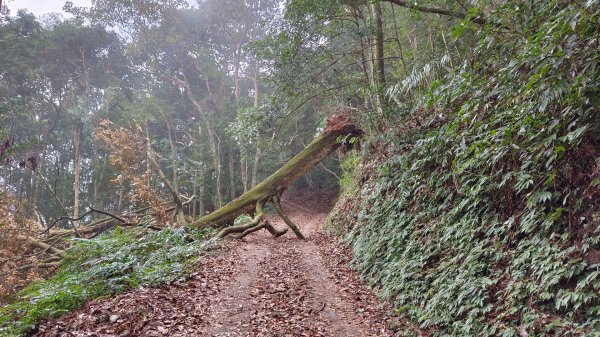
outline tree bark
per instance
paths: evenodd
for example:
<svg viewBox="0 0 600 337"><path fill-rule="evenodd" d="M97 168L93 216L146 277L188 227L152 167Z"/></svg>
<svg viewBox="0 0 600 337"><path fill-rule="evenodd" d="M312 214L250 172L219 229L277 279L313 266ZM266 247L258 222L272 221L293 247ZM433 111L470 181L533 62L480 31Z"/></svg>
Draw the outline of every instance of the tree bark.
<svg viewBox="0 0 600 337"><path fill-rule="evenodd" d="M376 83L378 91L382 90L386 83L385 76L384 49L384 39L382 17L382 10L380 2L373 2L371 6L372 13L375 26L375 44L373 52L374 63L374 67L376 70Z"/></svg>
<svg viewBox="0 0 600 337"><path fill-rule="evenodd" d="M74 183L73 187L74 191L73 215L74 219L79 217L80 195L80 191L81 161L81 130L77 124L74 129L73 135L74 149ZM73 223L75 227L79 226L78 220Z"/></svg>
<svg viewBox="0 0 600 337"><path fill-rule="evenodd" d="M298 228L284 212L280 202L279 196L274 196L273 199L273 204L278 214L282 219L295 234L299 239L303 239L304 240L305 238Z"/></svg>
<svg viewBox="0 0 600 337"><path fill-rule="evenodd" d="M166 116L166 122L168 131L169 141L171 149L171 155L172 175L172 179L173 187L178 191L178 186L177 163L177 158L176 137L172 120L172 115L169 111Z"/></svg>
<svg viewBox="0 0 600 337"><path fill-rule="evenodd" d="M261 140L261 136L259 131L257 131L255 140L256 144L256 152L255 150L253 165L252 170L251 185L249 186L253 187L256 186L258 179L258 168L260 164L260 159L262 155L261 147L260 144Z"/></svg>
<svg viewBox="0 0 600 337"><path fill-rule="evenodd" d="M230 187L229 185L229 195L230 199L228 200L233 200L237 195L236 186L237 186L236 182L235 161L234 151L235 149L233 145L229 148L228 160L229 176Z"/></svg>
<svg viewBox="0 0 600 337"><path fill-rule="evenodd" d="M258 129L256 133L255 144L256 148L255 152L253 165L252 170L251 187L255 186L257 182L258 168L262 154L261 141L261 135ZM259 71L258 61L255 65L254 77L252 78L253 82L254 90L254 108L255 112L258 112L259 106L259 83L258 79Z"/></svg>
<svg viewBox="0 0 600 337"><path fill-rule="evenodd" d="M279 195L290 185L316 165L329 154L335 150L344 143L340 138L354 136L360 136L363 132L345 115L334 115L328 120L328 124L324 132L316 138L302 151L295 156L268 178L228 204L207 215L202 217L193 224L197 226L216 226L231 223L235 218L241 214L252 210L258 202L265 202L274 196Z"/></svg>
<svg viewBox="0 0 600 337"><path fill-rule="evenodd" d="M416 2L412 3L408 1L400 0L383 0L402 7L403 7L423 12L443 15L452 17L460 19L465 19L467 16L467 14L460 12L444 9L417 5ZM487 24L488 20L483 17L476 17L471 19L471 21L481 25Z"/></svg>
<svg viewBox="0 0 600 337"><path fill-rule="evenodd" d="M176 205L176 208L174 212L175 216L176 223L179 225L183 225L186 223L185 218L183 212L183 202L177 190L169 180L162 170L159 164L154 157L154 154L151 148L150 141L151 140L147 139L147 156L150 163L159 176L161 180L167 188L171 194Z"/></svg>

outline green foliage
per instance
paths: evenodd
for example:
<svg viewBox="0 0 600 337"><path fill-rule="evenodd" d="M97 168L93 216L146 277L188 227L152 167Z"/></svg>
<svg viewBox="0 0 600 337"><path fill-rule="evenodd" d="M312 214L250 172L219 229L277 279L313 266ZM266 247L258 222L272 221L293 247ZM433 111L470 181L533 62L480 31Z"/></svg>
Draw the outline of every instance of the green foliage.
<svg viewBox="0 0 600 337"><path fill-rule="evenodd" d="M200 252L208 249L214 241L204 239L210 233L206 230L194 230L188 235L181 229L165 229L158 232L148 232L144 230L117 228L92 240L75 239L72 247L68 250L57 274L48 280L30 285L18 294L16 302L0 308L0 336L19 336L34 328L38 320L54 318L75 309L92 299L121 292L127 289L139 286L151 286L170 281L182 276L188 271ZM189 236L193 237L195 241L189 242Z"/></svg>
<svg viewBox="0 0 600 337"><path fill-rule="evenodd" d="M346 157L340 165L342 172L342 176L339 182L340 187L341 191L348 193L352 193L356 191L357 186L354 172L357 165L360 163L361 159L360 155L355 151L353 151L348 153Z"/></svg>
<svg viewBox="0 0 600 337"><path fill-rule="evenodd" d="M599 10L597 2L577 3L554 1L536 3L534 8L521 1L508 1L492 18L511 28L485 27L480 33L474 62L434 83L425 104L414 109L414 114L431 111L425 124L388 141L396 153L380 165L379 176L360 188L361 204L356 225L349 235L360 272L386 297L395 301L398 314L435 336L519 336L524 331L533 336L569 336L598 335L600 328L600 266L594 254L600 250L600 211L598 181L600 152L599 65Z"/></svg>
<svg viewBox="0 0 600 337"><path fill-rule="evenodd" d="M252 221L252 217L250 215L246 214L242 214L235 219L234 224L234 225L238 225Z"/></svg>

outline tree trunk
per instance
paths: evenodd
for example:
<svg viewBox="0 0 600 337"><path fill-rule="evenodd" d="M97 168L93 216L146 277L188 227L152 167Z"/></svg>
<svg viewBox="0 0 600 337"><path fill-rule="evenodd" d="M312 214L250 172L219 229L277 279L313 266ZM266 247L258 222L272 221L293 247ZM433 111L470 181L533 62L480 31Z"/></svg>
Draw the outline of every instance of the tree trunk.
<svg viewBox="0 0 600 337"><path fill-rule="evenodd" d="M175 190L178 190L177 162L176 136L174 132L174 126L172 120L172 114L168 113L166 117L166 122L168 131L170 147L171 147L171 154L172 176L172 182Z"/></svg>
<svg viewBox="0 0 600 337"><path fill-rule="evenodd" d="M73 137L75 155L74 153L74 192L73 215L74 219L79 217L80 195L80 186L81 164L81 131L79 127L75 126ZM73 225L77 227L79 225L77 220Z"/></svg>
<svg viewBox="0 0 600 337"><path fill-rule="evenodd" d="M196 170L194 170L194 177L192 183L193 191L193 195L195 196L199 195L197 194L198 182L198 171ZM196 217L197 213L197 201L194 201L192 204L191 216L194 217Z"/></svg>
<svg viewBox="0 0 600 337"><path fill-rule="evenodd" d="M183 212L183 202L177 190L174 186L169 180L162 170L159 164L154 157L154 153L151 147L149 138L147 140L147 154L148 160L156 172L163 183L167 188L171 194L176 205L174 212L175 217L175 221L177 225L183 225L186 223L185 218Z"/></svg>
<svg viewBox="0 0 600 337"><path fill-rule="evenodd" d="M376 71L376 83L378 91L381 91L385 85L386 81L385 76L384 49L384 37L383 32L382 13L381 2L375 2L371 4L372 13L375 27L375 40L373 53L374 63Z"/></svg>
<svg viewBox="0 0 600 337"><path fill-rule="evenodd" d="M243 193L246 193L248 189L248 161L247 154L242 153L241 155L240 162L240 176L242 184L243 189Z"/></svg>
<svg viewBox="0 0 600 337"><path fill-rule="evenodd" d="M213 163L213 167L215 175L215 185L216 199L215 204L219 207L223 206L222 185L222 171L220 153L220 146L218 136L212 126L212 125L207 118L205 122L208 131L209 139L209 143L212 155Z"/></svg>
<svg viewBox="0 0 600 337"><path fill-rule="evenodd" d="M260 132L257 131L256 136L256 149L254 157L253 165L252 169L251 186L252 187L256 186L258 177L258 168L260 164L260 160L262 153L261 149L260 144L261 139Z"/></svg>
<svg viewBox="0 0 600 337"><path fill-rule="evenodd" d="M375 28L374 35L372 39L371 49L372 61L372 72L373 81L372 83L373 87L372 89L375 95L375 104L377 112L381 115L385 110L385 99L383 91L385 86L385 75L384 50L383 29L381 4L378 2L371 3L371 11L372 23ZM380 127L378 131L382 131Z"/></svg>
<svg viewBox="0 0 600 337"><path fill-rule="evenodd" d="M306 148L295 156L268 178L228 204L194 222L198 226L211 226L229 224L240 214L251 211L259 203L264 203L274 196L280 195L285 189L345 142L341 137L360 136L363 132L345 115L335 115L329 118L325 131L311 142Z"/></svg>
<svg viewBox="0 0 600 337"><path fill-rule="evenodd" d="M234 148L233 144L229 150L228 162L229 174L230 187L228 188L230 189L229 193L230 199L228 200L233 200L236 196L237 194L236 189L237 183L236 185L235 163Z"/></svg>
<svg viewBox="0 0 600 337"><path fill-rule="evenodd" d="M261 142L261 137L260 132L261 131L257 130L255 142L256 149L254 159L252 170L252 174L251 187L254 187L257 183L258 168L260 161L262 153ZM259 86L258 79L259 67L257 63L255 66L255 73L253 78L254 90L254 106L255 112L258 112L259 106Z"/></svg>

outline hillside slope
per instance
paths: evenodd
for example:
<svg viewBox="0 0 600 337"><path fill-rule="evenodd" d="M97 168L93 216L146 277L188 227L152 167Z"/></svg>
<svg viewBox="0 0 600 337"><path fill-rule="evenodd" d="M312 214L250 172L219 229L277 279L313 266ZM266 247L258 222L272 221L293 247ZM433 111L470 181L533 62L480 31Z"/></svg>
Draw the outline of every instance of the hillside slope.
<svg viewBox="0 0 600 337"><path fill-rule="evenodd" d="M507 6L489 19L500 23L483 30L472 62L436 82L410 114L386 124L399 126L388 129L386 134L371 137L364 146L362 160L354 169L354 182L349 184L329 221L335 228L347 230L359 271L386 298L391 299L406 324L402 332L408 336L424 333L434 336L600 336L600 178L599 39L598 4L590 0L586 3L550 1L538 4L536 16L525 16L523 9Z"/></svg>

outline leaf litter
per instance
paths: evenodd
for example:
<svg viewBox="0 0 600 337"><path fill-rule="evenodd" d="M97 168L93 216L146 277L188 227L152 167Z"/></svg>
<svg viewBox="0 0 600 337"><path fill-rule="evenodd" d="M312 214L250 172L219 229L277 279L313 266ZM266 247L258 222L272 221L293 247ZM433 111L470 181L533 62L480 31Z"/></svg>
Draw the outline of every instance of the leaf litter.
<svg viewBox="0 0 600 337"><path fill-rule="evenodd" d="M216 253L205 257L187 278L154 288L138 288L113 297L91 301L79 310L40 325L35 336L211 336L217 337L238 336L324 336L346 337L353 336L393 336L388 324L392 319L386 315L388 307L380 303L372 291L365 286L351 266L351 253L347 247L321 229L328 210L320 200L303 197L284 200L284 207L306 236L307 241L297 240L291 232L275 240L263 231L248 236L244 241L230 240ZM271 223L280 228L285 224L278 218L272 218Z"/></svg>

